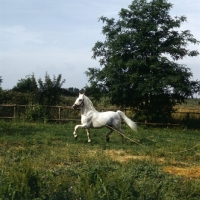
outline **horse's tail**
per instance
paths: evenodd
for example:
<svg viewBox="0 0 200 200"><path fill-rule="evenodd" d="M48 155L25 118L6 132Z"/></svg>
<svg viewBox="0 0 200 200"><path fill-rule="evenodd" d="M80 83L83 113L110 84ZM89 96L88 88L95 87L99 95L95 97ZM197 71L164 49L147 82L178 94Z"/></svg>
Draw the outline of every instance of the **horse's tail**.
<svg viewBox="0 0 200 200"><path fill-rule="evenodd" d="M129 118L125 115L126 114L121 111L119 109L117 112L119 115L125 122L133 131L137 131L137 126L135 122L134 122Z"/></svg>

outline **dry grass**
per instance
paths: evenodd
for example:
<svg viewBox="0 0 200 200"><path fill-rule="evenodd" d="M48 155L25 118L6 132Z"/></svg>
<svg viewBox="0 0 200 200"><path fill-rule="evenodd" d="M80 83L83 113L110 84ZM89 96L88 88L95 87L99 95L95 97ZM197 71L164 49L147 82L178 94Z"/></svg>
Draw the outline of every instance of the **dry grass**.
<svg viewBox="0 0 200 200"><path fill-rule="evenodd" d="M130 161L131 160L146 160L151 158L148 156L143 156L133 155L129 154L122 150L105 150L105 154L109 156L112 160L122 163L125 163Z"/></svg>
<svg viewBox="0 0 200 200"><path fill-rule="evenodd" d="M179 176L184 176L190 178L198 178L199 180L200 176L200 166L196 166L192 167L183 168L171 166L166 166L168 167L164 167L163 170L165 172Z"/></svg>

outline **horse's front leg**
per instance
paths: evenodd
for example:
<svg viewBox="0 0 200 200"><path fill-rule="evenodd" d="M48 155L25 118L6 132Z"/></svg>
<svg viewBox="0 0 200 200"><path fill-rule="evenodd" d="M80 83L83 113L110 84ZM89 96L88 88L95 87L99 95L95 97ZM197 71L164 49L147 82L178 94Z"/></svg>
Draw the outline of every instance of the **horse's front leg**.
<svg viewBox="0 0 200 200"><path fill-rule="evenodd" d="M76 133L78 128L79 128L80 125L76 125L74 129L74 130L73 134L75 139L77 139L77 133Z"/></svg>
<svg viewBox="0 0 200 200"><path fill-rule="evenodd" d="M74 129L74 130L73 134L75 139L77 139L77 129L80 128L85 128L87 133L88 141L89 142L91 142L90 133L90 131L87 127L87 125L76 125Z"/></svg>
<svg viewBox="0 0 200 200"><path fill-rule="evenodd" d="M86 130L88 139L88 142L91 142L90 133L90 129L87 128Z"/></svg>
<svg viewBox="0 0 200 200"><path fill-rule="evenodd" d="M75 126L73 134L75 139L77 139L77 129L82 128L86 128L86 127L85 123L84 125L77 125Z"/></svg>

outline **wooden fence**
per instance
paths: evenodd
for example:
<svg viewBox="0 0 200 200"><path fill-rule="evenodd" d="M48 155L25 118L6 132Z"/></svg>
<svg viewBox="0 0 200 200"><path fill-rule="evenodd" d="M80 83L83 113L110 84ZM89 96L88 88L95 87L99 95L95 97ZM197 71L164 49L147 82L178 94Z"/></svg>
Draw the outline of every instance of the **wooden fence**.
<svg viewBox="0 0 200 200"><path fill-rule="evenodd" d="M42 114L42 111L39 111L39 109L44 108L48 113L48 121L61 121L78 120L79 117L80 119L80 115L78 111L74 110L69 106L43 106L39 108L38 106L32 105L0 105L0 119L12 119L19 118L28 117L29 113L28 111L32 111L33 114L34 110L36 115L37 115L37 112L41 114Z"/></svg>
<svg viewBox="0 0 200 200"><path fill-rule="evenodd" d="M73 110L71 106L42 106L48 113L48 117L47 121L58 121L56 122L63 121L80 121L80 111L78 110ZM151 126L172 126L176 127L178 126L182 126L180 122L183 121L187 124L191 119L195 119L197 125L198 123L200 128L200 112L195 112L195 110L191 111L193 112L178 112L172 113L174 120L170 122L171 121L169 121L165 123L150 123L146 121L142 122L136 122L139 124L143 124ZM31 110L33 111L38 109L37 106L33 105L0 105L0 119L9 119L22 118L27 116L28 114L27 110ZM125 112L126 115L131 118L133 115L130 109L124 109L121 111ZM97 108L98 111L104 111L111 110L115 111L118 109ZM41 105L40 108L41 110Z"/></svg>

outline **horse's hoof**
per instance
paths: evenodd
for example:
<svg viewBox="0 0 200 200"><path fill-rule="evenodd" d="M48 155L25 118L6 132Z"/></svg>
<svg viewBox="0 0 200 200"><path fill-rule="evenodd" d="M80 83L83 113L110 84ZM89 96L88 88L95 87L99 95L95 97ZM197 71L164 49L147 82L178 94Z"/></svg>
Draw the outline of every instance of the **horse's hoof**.
<svg viewBox="0 0 200 200"><path fill-rule="evenodd" d="M74 136L75 140L77 140L77 136Z"/></svg>

